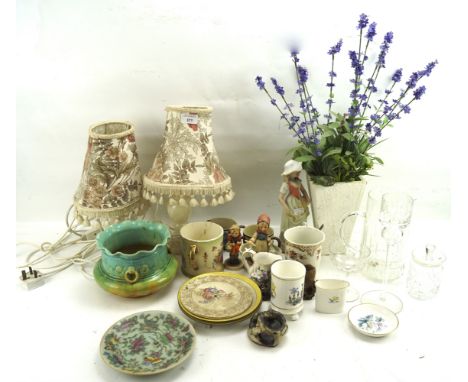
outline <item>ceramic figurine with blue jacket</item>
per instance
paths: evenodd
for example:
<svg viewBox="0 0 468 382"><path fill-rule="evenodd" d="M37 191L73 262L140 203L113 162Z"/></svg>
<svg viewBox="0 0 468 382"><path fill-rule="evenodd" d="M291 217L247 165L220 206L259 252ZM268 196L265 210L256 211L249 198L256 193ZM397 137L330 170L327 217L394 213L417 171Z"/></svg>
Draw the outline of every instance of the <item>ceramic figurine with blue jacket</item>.
<svg viewBox="0 0 468 382"><path fill-rule="evenodd" d="M272 246L272 239L268 236L268 232L270 227L270 218L267 214L263 213L257 218L257 229L254 233L251 238L248 242L253 245L256 252L269 252Z"/></svg>

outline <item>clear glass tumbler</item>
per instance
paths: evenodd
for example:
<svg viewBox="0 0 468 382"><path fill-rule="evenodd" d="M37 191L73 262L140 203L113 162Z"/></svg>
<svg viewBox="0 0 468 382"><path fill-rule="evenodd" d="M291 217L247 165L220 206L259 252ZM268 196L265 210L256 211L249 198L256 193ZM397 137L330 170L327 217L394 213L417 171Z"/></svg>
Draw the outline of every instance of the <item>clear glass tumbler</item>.
<svg viewBox="0 0 468 382"><path fill-rule="evenodd" d="M424 300L432 298L438 293L441 281L443 266L446 260L446 257L444 253L437 249L435 245L427 244L426 247L414 249L412 253L412 257L409 269L407 281L407 288L409 295L417 299Z"/></svg>

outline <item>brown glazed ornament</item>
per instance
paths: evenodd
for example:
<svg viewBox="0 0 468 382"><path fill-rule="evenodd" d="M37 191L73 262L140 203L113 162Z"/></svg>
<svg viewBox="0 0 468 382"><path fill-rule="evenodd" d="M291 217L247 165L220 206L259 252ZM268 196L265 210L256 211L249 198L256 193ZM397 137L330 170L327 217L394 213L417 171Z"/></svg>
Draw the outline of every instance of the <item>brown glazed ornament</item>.
<svg viewBox="0 0 468 382"><path fill-rule="evenodd" d="M315 296L316 290L315 282L316 272L316 268L310 264L305 264L306 270L305 281L304 296L304 300L310 300Z"/></svg>
<svg viewBox="0 0 468 382"><path fill-rule="evenodd" d="M259 345L269 347L275 347L278 345L281 338L286 333L288 328L286 318L280 312L269 310L268 311L258 312L251 318L248 331L248 336L250 340Z"/></svg>

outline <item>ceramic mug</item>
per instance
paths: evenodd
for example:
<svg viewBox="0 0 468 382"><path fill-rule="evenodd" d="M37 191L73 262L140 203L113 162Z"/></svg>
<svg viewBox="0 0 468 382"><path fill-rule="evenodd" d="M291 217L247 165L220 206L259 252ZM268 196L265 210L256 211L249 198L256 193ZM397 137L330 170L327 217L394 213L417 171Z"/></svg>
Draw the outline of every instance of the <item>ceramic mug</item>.
<svg viewBox="0 0 468 382"><path fill-rule="evenodd" d="M322 313L342 313L344 306L346 289L350 286L348 281L336 279L322 279L315 282L316 289L315 306L316 311Z"/></svg>
<svg viewBox="0 0 468 382"><path fill-rule="evenodd" d="M181 267L182 271L186 276L191 277L209 272L216 272L224 270L223 259L223 237L224 231L222 227L216 223L205 221L207 222L195 222L186 224L180 229L180 233L182 241L182 263Z"/></svg>
<svg viewBox="0 0 468 382"><path fill-rule="evenodd" d="M304 265L299 262L292 260L281 260L273 263L271 267L271 309L272 309L281 313L293 320L297 320L299 316L297 315L303 310L303 302L304 284L306 269Z"/></svg>
<svg viewBox="0 0 468 382"><path fill-rule="evenodd" d="M285 252L286 258L298 261L305 265L307 270L305 285L304 300L311 300L315 294L315 275L320 263L321 258L322 244L325 240L325 234L320 230L316 228L307 226L298 226L287 229L284 234L285 246Z"/></svg>
<svg viewBox="0 0 468 382"><path fill-rule="evenodd" d="M284 234L285 244L285 253L287 258L299 261L305 265L309 264L313 266L317 269L319 266L321 258L321 252L322 244L325 240L325 234L320 230L316 228L307 226L298 226L287 229Z"/></svg>

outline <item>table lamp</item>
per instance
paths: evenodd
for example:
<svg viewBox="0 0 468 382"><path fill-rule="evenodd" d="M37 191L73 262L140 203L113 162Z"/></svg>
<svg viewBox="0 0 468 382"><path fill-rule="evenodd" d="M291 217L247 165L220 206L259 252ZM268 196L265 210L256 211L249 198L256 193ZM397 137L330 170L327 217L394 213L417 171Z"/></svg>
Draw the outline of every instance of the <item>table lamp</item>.
<svg viewBox="0 0 468 382"><path fill-rule="evenodd" d="M91 126L89 130L88 146L83 167L80 183L74 197L75 215L77 222L85 226L94 225L101 228L120 221L136 218L144 212L144 201L141 196L142 186L142 175L140 170L133 126L126 122L106 122Z"/></svg>
<svg viewBox="0 0 468 382"><path fill-rule="evenodd" d="M190 216L192 207L216 206L232 200L234 195L230 178L220 164L218 156L213 142L211 122L212 107L174 106L168 106L166 109L167 115L165 131L161 147L155 158L152 168L143 178L143 197L154 204L166 205L169 217L171 219L170 226L173 236L177 237L181 226L187 222ZM173 240L171 249L177 251Z"/></svg>
<svg viewBox="0 0 468 382"><path fill-rule="evenodd" d="M65 269L74 264L95 264L89 259L96 250L95 235L105 227L111 224L125 220L136 219L144 215L146 202L142 197L142 176L139 165L133 125L126 122L105 122L90 127L89 132L88 144L79 186L74 196L74 200L66 215L67 229L55 243L44 242L26 256L26 263L16 267L22 269L20 279L28 289L41 284L43 280ZM60 252L72 249L72 255L55 256ZM74 208L76 218L69 222L70 212ZM49 259L53 264L41 264Z"/></svg>

